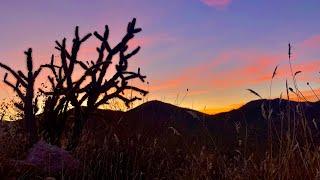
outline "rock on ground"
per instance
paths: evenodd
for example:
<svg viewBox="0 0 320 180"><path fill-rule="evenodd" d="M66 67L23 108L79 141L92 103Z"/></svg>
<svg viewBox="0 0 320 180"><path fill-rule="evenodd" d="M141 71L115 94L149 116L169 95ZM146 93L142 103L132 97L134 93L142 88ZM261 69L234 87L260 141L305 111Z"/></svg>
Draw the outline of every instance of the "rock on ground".
<svg viewBox="0 0 320 180"><path fill-rule="evenodd" d="M74 174L79 169L80 165L79 161L77 159L73 158L71 154L67 151L60 148L56 146L50 145L43 141L39 141L30 149L26 159L25 162L28 163L32 164L39 168L40 168L48 175L70 174Z"/></svg>

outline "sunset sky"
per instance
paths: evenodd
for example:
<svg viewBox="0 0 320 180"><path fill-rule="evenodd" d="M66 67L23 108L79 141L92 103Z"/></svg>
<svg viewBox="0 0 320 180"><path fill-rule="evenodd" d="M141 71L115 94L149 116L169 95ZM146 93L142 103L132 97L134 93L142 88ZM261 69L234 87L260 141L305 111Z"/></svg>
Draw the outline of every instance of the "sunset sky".
<svg viewBox="0 0 320 180"><path fill-rule="evenodd" d="M34 60L36 65L49 61L51 55L59 53L54 49L54 41L66 37L70 42L73 37L74 26L79 25L81 35L96 30L102 31L105 24L109 24L111 42L115 43L124 35L127 24L133 17L137 17L137 23L143 30L130 45L135 46L139 45L143 48L130 62L133 69L141 67L143 73L148 76L149 86L145 86L150 92L147 98L161 100L171 103L211 113L219 112L238 107L242 104L257 98L248 92L247 88L254 89L264 97L269 99L269 87L273 69L279 64L279 70L274 82L272 90L272 97L279 97L280 93L285 91L285 80L288 79L291 87L291 80L287 54L289 41L293 46L293 59L294 71L303 71L297 78L299 87L310 100L314 100L306 84L310 82L314 89L320 88L320 21L320 0L303 1L299 0L164 0L157 1L143 0L56 0L52 1L34 0L23 1L11 0L1 0L0 11L0 61L20 69L24 69L25 63L24 50L32 46L34 53ZM81 55L84 59L89 58L93 60L96 56L96 41L90 40L81 51ZM0 98L5 98L13 94L1 81ZM3 74L2 70L0 74L2 80Z"/></svg>

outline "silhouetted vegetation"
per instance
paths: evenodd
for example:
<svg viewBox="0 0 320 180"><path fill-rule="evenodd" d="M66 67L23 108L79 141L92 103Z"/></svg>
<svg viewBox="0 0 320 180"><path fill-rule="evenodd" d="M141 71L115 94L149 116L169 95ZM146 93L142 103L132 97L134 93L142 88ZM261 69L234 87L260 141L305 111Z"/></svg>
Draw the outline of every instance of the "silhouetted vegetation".
<svg viewBox="0 0 320 180"><path fill-rule="evenodd" d="M36 79L41 71L41 66L38 70L34 71L33 67L32 50L30 47L25 53L26 57L27 75L26 75L21 71L16 71L8 66L1 63L0 62L0 66L8 72L15 78L16 82L12 84L8 79L8 73L5 74L3 82L13 89L17 94L21 101L21 103L15 103L15 106L24 112L24 116L25 126L27 133L30 145L38 141L38 131L36 123L35 113L38 111L37 98L35 98L34 85Z"/></svg>
<svg viewBox="0 0 320 180"><path fill-rule="evenodd" d="M16 81L15 85L9 82L6 74L3 81L17 93L23 103L15 105L24 111L24 120L26 123L26 128L30 137L30 144L36 143L38 136L38 129L36 122L35 114L38 109L37 100L34 96L35 92L34 87L34 83L42 68L48 68L51 72L47 78L50 84L49 91L46 84L38 90L45 95L45 99L42 117L41 135L50 143L59 145L62 133L65 127L67 116L67 112L70 108L74 108L74 123L69 141L68 149L73 149L77 144L83 127L91 113L98 109L102 105L107 104L112 99L116 98L123 102L129 107L130 103L141 99L139 95L145 96L148 92L137 87L129 85L129 80L138 79L144 82L146 77L140 73L140 67L136 72L128 70L128 60L139 52L140 47L135 48L132 52L128 52L128 43L135 35L141 31L141 28L136 28L136 19L134 19L127 25L127 32L120 42L114 48L109 45L109 29L107 25L102 35L97 32L92 33L101 43L97 48L98 58L94 61L80 61L78 55L82 44L86 42L92 35L91 33L87 34L81 38L79 34L79 26L75 30L75 36L72 42L72 47L70 51L67 48L67 42L65 37L61 42L56 41L56 48L60 54L58 63L53 54L50 63L40 66L39 70L33 72L32 57L32 50L30 49L25 53L27 57L27 65L28 75L26 76L20 71L16 72L9 67L1 63L0 66L11 73L15 77ZM109 78L107 74L111 68L112 63L115 64L115 73ZM139 93L138 95L129 97L124 93L128 91ZM74 73L77 68L77 73L82 72L75 81ZM113 62L116 55L119 56L117 62ZM86 101L86 108L81 107ZM24 89L24 91L20 89L21 85Z"/></svg>
<svg viewBox="0 0 320 180"><path fill-rule="evenodd" d="M129 71L128 60L139 52L140 46L128 53L128 43L141 29L136 27L136 22L134 18L128 25L126 33L120 42L112 48L109 43L109 29L106 25L103 33L93 32L80 37L79 28L76 27L70 51L65 37L61 42L56 41L56 48L59 52L59 58L52 55L51 61L34 71L32 65L32 49L26 51L28 76L1 63L0 65L15 78L16 83L11 83L5 74L4 82L16 92L22 103L11 102L0 104L0 118L3 119L9 106L13 104L23 112L23 120L12 122L3 121L0 125L0 152L0 177L36 178L52 176L59 179L306 179L318 179L320 175L320 135L319 130L320 102L308 102L297 86L297 77L302 71L294 71L291 60L292 56L291 44L289 44L288 55L293 87L286 79L286 98L282 97L275 99L265 99L254 89L247 89L250 93L259 98L244 105L238 109L214 115L210 115L158 101L151 101L125 112L98 109L101 105L109 104L111 99L118 99L128 106L149 92L129 84L134 79L144 82L146 77L139 71ZM98 57L95 61L81 61L78 55L83 43L93 36L99 40ZM49 85L43 84L39 91L34 90L35 80L43 68L49 70L48 81ZM43 95L43 112L37 116L39 92ZM272 85L279 67L277 65L270 76L270 98L272 97ZM25 128L28 136L25 136L21 122L25 122ZM319 98L311 85L307 84L317 98ZM64 162L73 167L65 169ZM115 71L107 75L113 65ZM44 153L44 158L37 156ZM62 147L72 151L64 151ZM293 101L293 96L298 101ZM51 146L46 143L61 147ZM33 149L28 147L33 144ZM39 138L38 144L34 144Z"/></svg>

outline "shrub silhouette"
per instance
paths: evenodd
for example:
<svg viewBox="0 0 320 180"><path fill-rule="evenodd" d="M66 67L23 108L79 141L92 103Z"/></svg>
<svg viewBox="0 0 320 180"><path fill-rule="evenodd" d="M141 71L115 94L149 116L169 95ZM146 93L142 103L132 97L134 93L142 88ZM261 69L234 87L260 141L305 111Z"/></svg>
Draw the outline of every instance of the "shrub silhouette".
<svg viewBox="0 0 320 180"><path fill-rule="evenodd" d="M141 100L141 97L136 96L132 97L126 97L124 93L128 90L133 91L145 96L148 92L137 87L128 85L129 80L138 79L144 83L146 76L140 74L140 67L136 72L128 70L128 60L139 52L140 46L128 53L128 42L133 38L135 34L140 32L141 28L135 28L136 21L135 17L128 25L126 34L118 44L112 48L108 42L109 34L109 29L106 24L103 36L97 32L92 33L101 43L97 49L98 57L96 61L90 61L83 62L78 59L78 53L82 44L92 36L91 32L82 38L79 35L79 27L76 27L71 52L66 49L66 39L64 38L61 43L56 41L57 48L60 53L59 63L55 63L54 55L52 57L51 62L42 66L50 69L51 73L48 78L52 90L47 91L43 89L39 90L48 97L44 109L44 119L47 131L47 135L54 143L58 142L61 135L61 130L66 119L66 110L69 104L74 108L75 121L73 127L72 134L69 141L68 149L72 149L77 146L83 127L91 113L95 111L100 106L108 103L110 99L117 98L122 101L128 106L133 102L137 100ZM115 67L115 72L108 80L107 73L116 55L120 55ZM78 79L74 80L73 75L76 68L80 68L82 73ZM82 108L82 104L86 101L87 108Z"/></svg>
<svg viewBox="0 0 320 180"><path fill-rule="evenodd" d="M37 141L38 137L37 127L36 123L35 114L38 109L37 102L37 98L35 98L34 85L36 79L41 71L41 67L34 71L33 68L32 50L30 47L26 52L25 50L27 70L28 72L26 76L22 71L15 71L7 65L0 63L0 67L4 69L8 72L15 78L16 82L15 84L11 82L7 79L8 73L5 74L3 81L16 92L18 96L21 100L21 103L15 103L16 107L23 111L24 115L25 126L29 142L29 145L31 145Z"/></svg>

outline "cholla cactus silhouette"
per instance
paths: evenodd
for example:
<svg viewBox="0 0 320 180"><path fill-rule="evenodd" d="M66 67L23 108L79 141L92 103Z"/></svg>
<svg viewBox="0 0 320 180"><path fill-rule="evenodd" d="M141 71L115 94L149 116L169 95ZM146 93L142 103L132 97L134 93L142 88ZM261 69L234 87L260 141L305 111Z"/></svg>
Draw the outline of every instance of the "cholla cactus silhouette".
<svg viewBox="0 0 320 180"><path fill-rule="evenodd" d="M108 103L109 99L117 98L121 100L129 107L130 103L136 100L140 100L142 98L136 97L127 98L121 95L125 90L132 90L141 93L144 97L148 92L139 88L128 85L128 81L137 78L144 82L146 77L140 73L140 68L138 68L137 72L128 71L128 59L135 55L139 52L140 48L139 46L132 51L126 54L126 52L128 49L128 45L129 40L133 38L135 34L140 32L143 29L135 27L136 19L133 19L131 23L130 21L127 28L127 34L123 38L121 42L117 44L114 48L111 48L108 42L109 30L108 26L105 26L105 31L102 37L98 32L94 32L95 37L101 41L101 46L97 50L99 54L97 61L92 63L93 66L101 66L98 68L94 68L94 70L88 73L91 79L91 80L84 89L87 93L82 97L82 100L88 99L87 104L90 113L92 109L97 109L100 105ZM106 73L111 63L113 58L119 52L119 60L115 67L116 71L114 75L108 80L105 80ZM114 87L115 92L108 94L107 92ZM104 52L107 51L106 57L104 57ZM99 100L100 95L104 96Z"/></svg>
<svg viewBox="0 0 320 180"><path fill-rule="evenodd" d="M81 44L90 38L92 36L91 32L82 38L79 37L79 28L76 27L71 53L70 54L66 48L66 39L63 39L62 43L56 42L57 46L56 49L60 50L60 65L54 64L54 57L52 57L51 63L42 66L50 69L52 73L48 78L51 85L51 91L40 90L45 94L51 96L50 100L55 98L55 101L51 107L57 107L56 104L60 101L56 100L62 97L65 103L70 103L74 108L75 117L77 117L74 123L72 136L69 141L69 149L76 147L84 125L91 113L95 111L100 106L108 103L109 100L116 98L124 102L126 106L130 106L131 103L137 100L141 100L141 97L136 96L127 98L124 93L128 90L136 92L141 94L141 96L145 96L148 92L137 87L128 85L128 81L135 79L145 82L146 76L142 75L139 67L137 72L132 71L128 71L128 60L139 52L140 47L135 48L132 52L127 52L128 48L128 43L142 28L135 28L136 20L135 18L130 22L128 24L126 34L118 44L112 48L108 42L109 34L109 29L106 24L103 36L97 32L92 33L101 43L97 49L98 57L95 61L86 61L85 63L78 59L78 54ZM119 55L119 59L115 66L115 73L109 78L107 77L107 73L116 55ZM72 78L74 72L75 66L79 67L83 73L76 81ZM88 106L85 108L81 108L81 106L85 101Z"/></svg>
<svg viewBox="0 0 320 180"><path fill-rule="evenodd" d="M48 75L48 79L51 85L51 91L46 91L40 88L40 92L41 92L48 96L45 104L44 111L44 128L46 132L45 135L47 140L51 141L51 143L57 144L59 140L61 134L64 127L65 119L64 117L68 107L69 103L74 107L75 113L78 117L78 121L82 121L82 117L81 104L78 99L80 88L79 90L81 84L74 81L72 77L75 69L75 65L80 64L82 65L85 64L77 60L78 54L81 44L87 40L91 35L90 33L82 38L79 37L79 29L80 28L76 27L71 53L69 53L66 47L66 38L63 39L61 43L56 40L56 48L60 53L60 58L59 65L56 65L54 55L52 55L50 64L41 65L42 67L50 69L52 75Z"/></svg>
<svg viewBox="0 0 320 180"><path fill-rule="evenodd" d="M34 87L35 81L41 71L41 67L34 71L33 68L32 50L30 47L26 52L25 50L27 70L28 72L26 76L22 71L15 71L7 65L0 63L0 67L7 71L4 77L3 82L13 89L21 100L21 103L15 103L16 107L24 112L24 116L25 126L27 132L30 145L34 144L38 138L38 129L36 123L35 114L38 109L37 104L38 99L34 95ZM14 83L10 82L7 77L8 77L8 72L15 78L16 82Z"/></svg>

